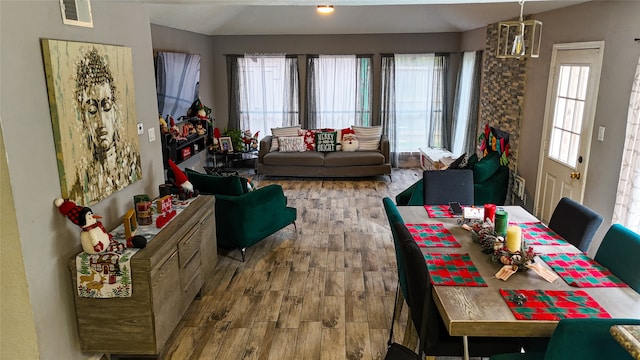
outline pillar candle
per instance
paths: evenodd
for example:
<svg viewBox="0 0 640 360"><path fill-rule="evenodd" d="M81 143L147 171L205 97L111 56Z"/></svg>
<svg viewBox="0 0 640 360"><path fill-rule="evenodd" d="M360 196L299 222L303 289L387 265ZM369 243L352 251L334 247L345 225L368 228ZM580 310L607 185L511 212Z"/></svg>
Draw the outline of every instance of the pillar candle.
<svg viewBox="0 0 640 360"><path fill-rule="evenodd" d="M506 241L506 245L508 250L513 253L521 250L521 233L522 229L518 226L512 225L513 226L508 226L507 230Z"/></svg>
<svg viewBox="0 0 640 360"><path fill-rule="evenodd" d="M495 224L495 220L496 206L495 204L485 204L484 207L484 221L489 220L493 223Z"/></svg>

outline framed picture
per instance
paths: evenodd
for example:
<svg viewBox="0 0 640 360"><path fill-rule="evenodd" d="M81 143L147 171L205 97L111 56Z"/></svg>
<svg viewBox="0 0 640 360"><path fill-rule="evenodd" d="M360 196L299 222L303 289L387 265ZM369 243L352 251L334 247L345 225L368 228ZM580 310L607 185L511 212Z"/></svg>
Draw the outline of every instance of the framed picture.
<svg viewBox="0 0 640 360"><path fill-rule="evenodd" d="M137 130L132 54L130 48L119 46L67 41L42 39L42 47L54 139L62 197L73 201L80 206L91 206L142 178Z"/></svg>
<svg viewBox="0 0 640 360"><path fill-rule="evenodd" d="M232 141L230 137L221 137L220 140L220 148L222 152L233 153L233 145Z"/></svg>

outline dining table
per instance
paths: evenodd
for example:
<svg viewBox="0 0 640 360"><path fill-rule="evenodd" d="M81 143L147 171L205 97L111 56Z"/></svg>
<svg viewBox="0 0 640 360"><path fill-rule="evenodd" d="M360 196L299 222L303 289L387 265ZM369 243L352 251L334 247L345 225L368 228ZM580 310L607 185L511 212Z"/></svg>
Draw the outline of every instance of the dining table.
<svg viewBox="0 0 640 360"><path fill-rule="evenodd" d="M492 259L472 237L472 232L463 227L463 218L449 216L446 211L438 212L428 211L430 206L399 206L398 210L407 227L418 228L429 226L436 227L435 233L446 233L449 241L454 238L458 245L434 246L428 243L419 244L427 262L430 258L451 257L464 255L466 262L458 267L471 265L479 278L476 284L459 285L433 282L434 274L429 269L433 284L433 299L450 335L462 337L465 359L469 358L467 337L550 337L563 315L563 310L552 316L524 319L529 314L513 302L518 300L507 296L524 292L531 297L535 291L543 294L554 293L578 295L587 300L569 311L573 311L573 317L594 316L640 319L640 295L631 288L618 281L609 286L586 286L576 287L580 279L558 277L550 283L533 270L517 271L504 281L495 276L504 265ZM564 240L551 241L542 234L538 236L532 231L528 237L541 239L530 244L535 254L533 262L545 270L556 273L544 260L556 260L555 269L562 272L558 258L567 257L585 258L586 254ZM504 206L498 208L507 212L509 225L530 225L545 229L545 225L521 206Z"/></svg>

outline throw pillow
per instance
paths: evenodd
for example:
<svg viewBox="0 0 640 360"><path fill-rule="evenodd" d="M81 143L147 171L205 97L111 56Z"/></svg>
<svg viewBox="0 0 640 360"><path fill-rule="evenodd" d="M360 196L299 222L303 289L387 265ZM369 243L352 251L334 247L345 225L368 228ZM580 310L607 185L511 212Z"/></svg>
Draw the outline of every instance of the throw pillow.
<svg viewBox="0 0 640 360"><path fill-rule="evenodd" d="M353 152L358 150L359 146L359 142L355 134L349 133L347 134L343 134L343 136L341 142L341 150L345 152Z"/></svg>
<svg viewBox="0 0 640 360"><path fill-rule="evenodd" d="M316 133L315 137L316 147L316 151L321 152L332 152L336 151L336 144L337 132L333 131L334 132L322 132Z"/></svg>
<svg viewBox="0 0 640 360"><path fill-rule="evenodd" d="M359 142L359 151L364 151L371 150L375 151L379 149L380 144L380 140L382 133L382 126L363 127L357 126L352 126L352 127Z"/></svg>
<svg viewBox="0 0 640 360"><path fill-rule="evenodd" d="M270 151L278 151L279 147L279 143L278 138L281 137L291 137L298 136L298 132L301 128L301 125L294 125L296 126L276 128L271 128L272 138L271 148Z"/></svg>
<svg viewBox="0 0 640 360"><path fill-rule="evenodd" d="M451 163L448 167L448 169L462 169L465 167L466 163L466 154L467 153L463 154Z"/></svg>
<svg viewBox="0 0 640 360"><path fill-rule="evenodd" d="M199 190L201 194L216 195L225 195L236 196L241 195L245 192L246 184L244 188L239 176L219 176L204 174L198 172L187 168L185 172L189 180L195 188Z"/></svg>
<svg viewBox="0 0 640 360"><path fill-rule="evenodd" d="M306 148L307 151L314 151L315 149L315 134L320 131L318 130L307 130L301 129L298 134L304 137L304 141Z"/></svg>
<svg viewBox="0 0 640 360"><path fill-rule="evenodd" d="M279 152L303 152L306 150L306 146L304 142L304 136L295 136L291 137L279 137Z"/></svg>

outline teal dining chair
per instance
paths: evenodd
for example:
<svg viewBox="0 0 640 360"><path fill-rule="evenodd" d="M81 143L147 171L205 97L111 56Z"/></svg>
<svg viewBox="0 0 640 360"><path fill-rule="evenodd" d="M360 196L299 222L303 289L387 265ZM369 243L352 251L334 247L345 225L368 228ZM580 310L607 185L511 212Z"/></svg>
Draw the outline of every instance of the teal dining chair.
<svg viewBox="0 0 640 360"><path fill-rule="evenodd" d="M640 293L640 234L639 234L620 224L613 224L606 233L596 253L594 260L607 268L621 280L627 284L637 292Z"/></svg>
<svg viewBox="0 0 640 360"><path fill-rule="evenodd" d="M396 259L398 279L393 314L390 328L389 343L390 346L393 341L393 326L396 319L397 315L401 313L403 304L408 295L404 260L400 248L399 239L394 224L399 223L404 225L404 222L396 206L391 198L385 197L383 200L383 204L387 217L391 231L393 240ZM411 333L405 332L405 339L408 339Z"/></svg>
<svg viewBox="0 0 640 360"><path fill-rule="evenodd" d="M584 318L582 319L564 319L560 321L552 335L547 348L545 352L513 353L494 355L488 359L493 360L565 360L569 359L592 360L614 359L619 360L633 360L631 356L610 334L610 328L614 325L627 325L640 324L640 319L614 319Z"/></svg>

